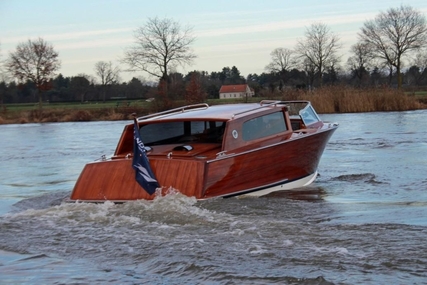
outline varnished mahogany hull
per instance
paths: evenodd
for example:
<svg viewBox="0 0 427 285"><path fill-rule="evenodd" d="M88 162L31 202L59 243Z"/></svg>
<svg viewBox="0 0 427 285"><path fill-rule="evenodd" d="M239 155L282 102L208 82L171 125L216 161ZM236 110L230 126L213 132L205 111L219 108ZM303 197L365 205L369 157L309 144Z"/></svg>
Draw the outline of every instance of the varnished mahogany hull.
<svg viewBox="0 0 427 285"><path fill-rule="evenodd" d="M261 190L265 188L298 180L315 173L326 144L336 128L330 128L312 134L266 146L261 146L255 149L227 155L210 160L197 159L192 157L172 158L150 156L150 164L161 186L164 195L171 187L188 196L193 196L199 199L221 196L231 196L244 194ZM121 158L115 159L90 163L86 165L77 181L70 199L74 200L95 201L122 201L142 199L152 200L156 195L149 195L135 180L135 173L131 165L132 159Z"/></svg>
<svg viewBox="0 0 427 285"><path fill-rule="evenodd" d="M302 179L316 172L321 156L330 137L336 129L328 129L328 130L303 137L299 139L291 140L279 143L239 155L225 159L224 161L216 160L208 164L208 176L205 190L203 197L228 196L240 195L251 192L255 192L265 188L287 183Z"/></svg>

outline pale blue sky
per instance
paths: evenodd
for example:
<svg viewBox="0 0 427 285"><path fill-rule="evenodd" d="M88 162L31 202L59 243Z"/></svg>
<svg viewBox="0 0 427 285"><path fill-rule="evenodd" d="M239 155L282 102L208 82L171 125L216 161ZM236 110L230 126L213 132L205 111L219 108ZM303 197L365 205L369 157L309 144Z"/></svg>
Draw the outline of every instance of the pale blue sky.
<svg viewBox="0 0 427 285"><path fill-rule="evenodd" d="M80 73L94 75L94 64L99 61L111 61L118 66L125 49L132 44L134 31L152 17L171 18L185 25L192 26L196 40L192 47L198 57L192 65L176 70L185 74L191 70L221 71L224 66L236 66L245 77L250 73L263 73L265 67L270 61L270 51L279 47L294 48L297 40L303 38L306 27L316 22L327 24L333 33L339 36L343 47L341 51L343 64L347 59L349 47L357 41L357 34L365 21L373 18L379 13L393 7L397 9L401 4L412 6L427 15L427 1L423 0L400 1L388 0L349 0L345 1L329 0L316 1L304 0L297 1L277 0L214 1L204 0L197 1L183 0L178 1L104 0L0 0L0 45L2 60L15 49L18 43L40 37L54 46L63 64L59 72L66 76L74 76ZM123 81L142 76L149 80L149 75L142 73L124 73L121 74Z"/></svg>

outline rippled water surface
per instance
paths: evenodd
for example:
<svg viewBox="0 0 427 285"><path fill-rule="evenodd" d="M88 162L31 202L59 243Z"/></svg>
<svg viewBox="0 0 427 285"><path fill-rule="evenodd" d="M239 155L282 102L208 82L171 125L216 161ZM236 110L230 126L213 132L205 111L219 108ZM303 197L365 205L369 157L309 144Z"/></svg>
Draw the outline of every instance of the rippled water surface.
<svg viewBox="0 0 427 285"><path fill-rule="evenodd" d="M175 194L160 198L152 202L138 201L121 204L64 203L85 163L113 153L125 122L107 122L0 125L0 284L427 284L427 111L407 112L323 115L323 120L341 123L339 128L334 134L323 155L319 169L320 175L315 183L303 190L286 193L276 193L260 198L236 198L201 201Z"/></svg>

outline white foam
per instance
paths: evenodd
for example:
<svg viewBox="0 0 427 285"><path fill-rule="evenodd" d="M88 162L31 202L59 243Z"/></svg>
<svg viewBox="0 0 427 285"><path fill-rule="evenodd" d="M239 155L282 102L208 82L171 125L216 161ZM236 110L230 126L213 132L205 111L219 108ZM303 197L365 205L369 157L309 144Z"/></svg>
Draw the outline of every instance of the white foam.
<svg viewBox="0 0 427 285"><path fill-rule="evenodd" d="M267 250L263 249L263 247L257 244L252 244L249 249L248 252L253 255L257 255L262 254L267 252Z"/></svg>
<svg viewBox="0 0 427 285"><path fill-rule="evenodd" d="M316 247L313 249L317 252L330 254L331 253L335 253L339 255L348 255L349 253L349 252L346 248L340 247Z"/></svg>

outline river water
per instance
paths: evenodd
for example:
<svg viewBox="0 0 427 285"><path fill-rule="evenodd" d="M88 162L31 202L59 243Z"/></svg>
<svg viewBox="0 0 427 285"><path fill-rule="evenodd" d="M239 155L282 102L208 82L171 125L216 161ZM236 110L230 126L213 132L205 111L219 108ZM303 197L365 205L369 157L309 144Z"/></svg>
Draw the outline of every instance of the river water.
<svg viewBox="0 0 427 285"><path fill-rule="evenodd" d="M63 198L67 197L85 163L113 153L125 122L48 123L44 124L0 125L0 284L427 284L427 110L407 112L343 114L322 115L324 121L339 122L340 126L331 139L321 160L318 180L302 192L280 193L258 198L235 198L198 201L175 193L151 202L139 201L117 204L62 203Z"/></svg>

